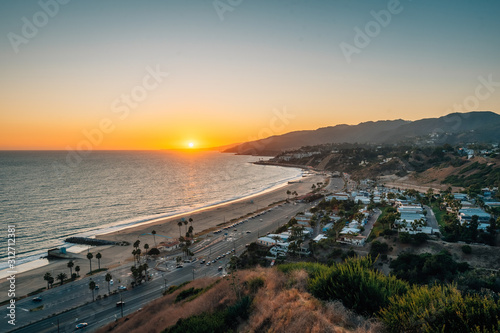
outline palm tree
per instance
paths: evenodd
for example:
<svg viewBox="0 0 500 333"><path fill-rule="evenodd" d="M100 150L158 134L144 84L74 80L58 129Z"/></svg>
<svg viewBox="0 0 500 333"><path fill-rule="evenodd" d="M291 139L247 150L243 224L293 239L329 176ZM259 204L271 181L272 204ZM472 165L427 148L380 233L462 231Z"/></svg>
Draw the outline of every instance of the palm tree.
<svg viewBox="0 0 500 333"><path fill-rule="evenodd" d="M289 195L290 196L292 192L289 190L286 191L287 197L287 199L289 199Z"/></svg>
<svg viewBox="0 0 500 333"><path fill-rule="evenodd" d="M191 223L191 227L193 231L194 230L193 227L193 220L190 216L189 221ZM191 233L192 235L192 230Z"/></svg>
<svg viewBox="0 0 500 333"><path fill-rule="evenodd" d="M50 272L49 272L45 273L45 274L43 278L46 282L47 280L47 289L49 289L49 281L52 277Z"/></svg>
<svg viewBox="0 0 500 333"><path fill-rule="evenodd" d="M75 268L75 271L78 276L79 276L80 266L77 265Z"/></svg>
<svg viewBox="0 0 500 333"><path fill-rule="evenodd" d="M155 237L156 233L155 229L154 231L153 229L152 232L151 232L153 236L154 240L155 248L157 246L156 243Z"/></svg>
<svg viewBox="0 0 500 333"><path fill-rule="evenodd" d="M108 284L108 293L110 293L110 282L112 279L112 275L109 273L108 272L105 276L105 280Z"/></svg>
<svg viewBox="0 0 500 333"><path fill-rule="evenodd" d="M48 280L49 285L50 283L51 289L54 282L54 277L50 276Z"/></svg>
<svg viewBox="0 0 500 333"><path fill-rule="evenodd" d="M138 248L140 244L140 240L136 240L133 245L134 248Z"/></svg>
<svg viewBox="0 0 500 333"><path fill-rule="evenodd" d="M187 228L188 222L189 221L185 220L183 222L186 228L186 234L187 232Z"/></svg>
<svg viewBox="0 0 500 333"><path fill-rule="evenodd" d="M177 225L179 226L180 238L182 236L181 233L181 231L182 221L179 221Z"/></svg>
<svg viewBox="0 0 500 333"><path fill-rule="evenodd" d="M145 253L146 261L147 263L147 254L149 247L150 246L146 243L145 242L144 247Z"/></svg>
<svg viewBox="0 0 500 333"><path fill-rule="evenodd" d="M64 279L68 278L67 277L67 274L66 274L62 272L57 275L57 279L60 280L61 283L59 284L62 285L64 281Z"/></svg>
<svg viewBox="0 0 500 333"><path fill-rule="evenodd" d="M92 292L92 297L94 302L94 292L96 285L97 284L93 281L90 281L89 284L89 288Z"/></svg>
<svg viewBox="0 0 500 333"><path fill-rule="evenodd" d="M72 268L74 267L74 263L71 259L67 264L67 266L70 270L70 277L74 276L72 274Z"/></svg>
<svg viewBox="0 0 500 333"><path fill-rule="evenodd" d="M89 261L90 267L90 273L92 273L91 260L93 258L93 254L89 252L88 254L87 252L87 256L86 256Z"/></svg>
<svg viewBox="0 0 500 333"><path fill-rule="evenodd" d="M98 261L98 268L100 271L100 260L102 257L101 253L98 252L96 255L96 257Z"/></svg>

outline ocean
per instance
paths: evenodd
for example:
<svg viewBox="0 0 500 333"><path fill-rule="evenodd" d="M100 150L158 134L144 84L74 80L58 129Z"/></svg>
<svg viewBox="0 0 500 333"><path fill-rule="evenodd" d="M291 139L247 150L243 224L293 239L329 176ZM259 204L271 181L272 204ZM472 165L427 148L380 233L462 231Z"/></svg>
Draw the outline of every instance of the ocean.
<svg viewBox="0 0 500 333"><path fill-rule="evenodd" d="M301 176L299 169L257 165L252 163L260 158L251 156L242 156L212 152L132 151L94 151L79 160L73 159L64 151L1 151L0 156L0 219L2 227L0 238L4 251L0 251L0 272L7 269L7 225L15 226L16 265L28 263L46 255L48 248L72 245L63 241L70 236L92 236L140 223L234 200L268 190Z"/></svg>

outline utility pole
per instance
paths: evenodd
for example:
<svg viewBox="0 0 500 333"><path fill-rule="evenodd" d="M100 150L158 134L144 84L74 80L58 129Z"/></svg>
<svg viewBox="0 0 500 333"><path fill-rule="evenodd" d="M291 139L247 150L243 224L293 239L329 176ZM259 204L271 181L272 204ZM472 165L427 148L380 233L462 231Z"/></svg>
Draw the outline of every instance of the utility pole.
<svg viewBox="0 0 500 333"><path fill-rule="evenodd" d="M120 297L121 305L120 303L121 307L120 306L121 309L121 318L123 318L123 304L122 295L120 295Z"/></svg>
<svg viewBox="0 0 500 333"><path fill-rule="evenodd" d="M193 282L195 278L195 268L193 268L192 270L193 278Z"/></svg>

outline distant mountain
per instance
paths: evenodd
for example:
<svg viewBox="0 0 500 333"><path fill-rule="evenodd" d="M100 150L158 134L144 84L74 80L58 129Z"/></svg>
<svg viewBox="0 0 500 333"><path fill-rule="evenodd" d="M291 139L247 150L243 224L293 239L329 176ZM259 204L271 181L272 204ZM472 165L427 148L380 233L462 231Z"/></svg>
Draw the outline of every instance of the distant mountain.
<svg viewBox="0 0 500 333"><path fill-rule="evenodd" d="M402 142L412 140L418 137L434 135L440 137L440 142L454 143L476 141L500 141L500 115L489 111L478 111L480 112L454 113L438 118L430 118L413 121L398 120L372 121L361 123L357 125L339 125L321 128L313 130L296 131L259 140L244 143L225 150L227 152L242 154L265 155L274 155L284 150L329 143L372 143L377 144Z"/></svg>

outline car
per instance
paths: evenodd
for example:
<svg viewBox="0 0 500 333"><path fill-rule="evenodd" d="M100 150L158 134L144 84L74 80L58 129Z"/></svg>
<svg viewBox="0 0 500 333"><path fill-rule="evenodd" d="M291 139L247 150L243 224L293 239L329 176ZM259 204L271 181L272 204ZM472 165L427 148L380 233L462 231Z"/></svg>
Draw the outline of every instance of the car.
<svg viewBox="0 0 500 333"><path fill-rule="evenodd" d="M206 263L206 266L210 266L211 264L210 260L209 262Z"/></svg>
<svg viewBox="0 0 500 333"><path fill-rule="evenodd" d="M36 297L31 300L34 302L41 302L42 300L42 298L40 297Z"/></svg>
<svg viewBox="0 0 500 333"><path fill-rule="evenodd" d="M200 264L204 264L206 261L207 260L203 259L200 261Z"/></svg>
<svg viewBox="0 0 500 333"><path fill-rule="evenodd" d="M113 285L114 282L112 278L109 282L110 285Z"/></svg>
<svg viewBox="0 0 500 333"><path fill-rule="evenodd" d="M84 322L83 322L81 323L80 323L76 325L76 329L80 329L84 328L88 326L88 323Z"/></svg>
<svg viewBox="0 0 500 333"><path fill-rule="evenodd" d="M218 268L218 271L222 271L223 269L222 265L221 267L220 265Z"/></svg>
<svg viewBox="0 0 500 333"><path fill-rule="evenodd" d="M250 234L252 232L250 231L246 231L247 234Z"/></svg>
<svg viewBox="0 0 500 333"><path fill-rule="evenodd" d="M216 261L217 260L212 260L212 263L215 263Z"/></svg>
<svg viewBox="0 0 500 333"><path fill-rule="evenodd" d="M98 290L99 289L99 285L96 284L95 286L95 290Z"/></svg>
<svg viewBox="0 0 500 333"><path fill-rule="evenodd" d="M178 264L177 263L176 268L183 268L183 265L182 264Z"/></svg>
<svg viewBox="0 0 500 333"><path fill-rule="evenodd" d="M127 287L126 287L122 285L121 284L118 288L118 290L127 290Z"/></svg>
<svg viewBox="0 0 500 333"><path fill-rule="evenodd" d="M119 307L120 306L124 306L125 304L125 302L123 301L118 301L117 303L116 301L116 306Z"/></svg>

